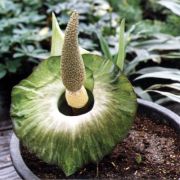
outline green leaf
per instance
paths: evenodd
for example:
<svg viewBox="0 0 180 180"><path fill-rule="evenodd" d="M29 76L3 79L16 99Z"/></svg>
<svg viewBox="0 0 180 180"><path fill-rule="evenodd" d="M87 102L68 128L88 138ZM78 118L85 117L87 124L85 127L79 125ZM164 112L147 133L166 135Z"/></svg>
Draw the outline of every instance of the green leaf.
<svg viewBox="0 0 180 180"><path fill-rule="evenodd" d="M159 104L163 104L168 102L172 100L171 99L167 97L163 97L165 98L161 98L155 101L155 103Z"/></svg>
<svg viewBox="0 0 180 180"><path fill-rule="evenodd" d="M6 69L6 65L2 64L0 64L0 71L5 70Z"/></svg>
<svg viewBox="0 0 180 180"><path fill-rule="evenodd" d="M179 16L180 16L180 1L178 0L170 0L172 1L166 0L161 0L156 3L158 3L163 6L169 9L170 10L175 14Z"/></svg>
<svg viewBox="0 0 180 180"><path fill-rule="evenodd" d="M149 51L157 51L174 50L179 50L180 39L178 37L174 37L170 35L166 34L158 33L157 34L153 34L153 36L151 36L151 39L146 40L139 39L141 40L132 41L130 45L135 49L145 49ZM142 36L141 37L142 39Z"/></svg>
<svg viewBox="0 0 180 180"><path fill-rule="evenodd" d="M103 53L106 58L112 61L113 59L108 45L107 41L105 39L101 34L97 33L98 38L100 42L101 49Z"/></svg>
<svg viewBox="0 0 180 180"><path fill-rule="evenodd" d="M153 67L148 67L140 69L141 70L136 71L137 74L144 74L156 72L163 72L161 73L166 72L168 71L169 72L174 72L174 71L178 73L180 71L178 69L172 68L167 68L159 66L151 66Z"/></svg>
<svg viewBox="0 0 180 180"><path fill-rule="evenodd" d="M53 12L52 14L52 32L51 47L51 56L57 56L61 55L62 48L64 40L64 34L60 28L60 27L56 18L55 14ZM83 54L87 54L90 52L86 50L80 47L79 47L80 49L80 53Z"/></svg>
<svg viewBox="0 0 180 180"><path fill-rule="evenodd" d="M137 164L141 164L142 162L142 158L141 154L137 153L135 159L135 160Z"/></svg>
<svg viewBox="0 0 180 180"><path fill-rule="evenodd" d="M161 62L161 58L160 55L153 53L146 51L148 50L142 49L140 49L136 50L136 52L137 56L131 61L128 64L124 71L126 75L127 74L129 75L135 72L136 73L137 73L137 71L135 71L135 68L142 62L148 62L150 60L155 61L153 62L159 63ZM138 74L139 72L138 70Z"/></svg>
<svg viewBox="0 0 180 180"><path fill-rule="evenodd" d="M180 102L180 95L178 95L168 92L161 91L155 90L146 90L149 92L155 92L167 97L174 101L178 102L179 104Z"/></svg>
<svg viewBox="0 0 180 180"><path fill-rule="evenodd" d="M173 83L171 84L156 84L149 87L148 89L157 89L166 87L174 89L180 91L180 83Z"/></svg>
<svg viewBox="0 0 180 180"><path fill-rule="evenodd" d="M120 26L119 39L119 46L118 55L116 63L117 65L121 70L122 71L123 71L125 56L125 41L124 32L125 26L125 22L124 18L121 22Z"/></svg>
<svg viewBox="0 0 180 180"><path fill-rule="evenodd" d="M7 70L11 73L15 73L20 66L21 64L19 60L15 60L13 61L6 61L6 66Z"/></svg>
<svg viewBox="0 0 180 180"><path fill-rule="evenodd" d="M179 69L157 67L148 67L150 68L145 68L138 71L136 72L142 74L144 74L139 76L134 80L137 80L147 78L154 78L167 79L180 82L180 73Z"/></svg>
<svg viewBox="0 0 180 180"><path fill-rule="evenodd" d="M4 77L6 75L7 71L5 70L1 70L0 73L0 79Z"/></svg>
<svg viewBox="0 0 180 180"><path fill-rule="evenodd" d="M135 93L141 98L148 101L152 101L152 99L150 95L140 87L134 87Z"/></svg>
<svg viewBox="0 0 180 180"><path fill-rule="evenodd" d="M160 72L148 73L140 76L135 79L136 80L138 80L146 78L154 78L167 79L176 81L180 82L180 78L178 77L180 77L180 73L172 72L168 72L169 71L165 72L162 72L164 73Z"/></svg>
<svg viewBox="0 0 180 180"><path fill-rule="evenodd" d="M52 13L52 32L51 47L51 56L57 56L61 54L61 52L64 40L64 35L60 28L55 15L56 14Z"/></svg>
<svg viewBox="0 0 180 180"><path fill-rule="evenodd" d="M161 54L162 59L163 58L170 59L180 59L180 52L169 52L171 53Z"/></svg>

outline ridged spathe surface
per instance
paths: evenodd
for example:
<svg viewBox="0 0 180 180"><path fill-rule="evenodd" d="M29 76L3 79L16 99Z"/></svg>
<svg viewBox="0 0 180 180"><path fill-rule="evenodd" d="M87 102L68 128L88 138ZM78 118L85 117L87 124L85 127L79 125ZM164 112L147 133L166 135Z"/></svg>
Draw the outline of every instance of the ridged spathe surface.
<svg viewBox="0 0 180 180"><path fill-rule="evenodd" d="M58 108L58 102L65 90L62 81L60 73L60 57L53 57L40 63L33 73L26 79L21 82L13 88L12 97L11 115L13 120L14 129L21 142L26 146L40 158L49 163L58 165L65 173L67 175L71 175L84 165L90 162L98 162L106 155L111 152L114 146L127 135L128 131L131 127L134 119L137 107L136 97L132 87L127 78L122 74L118 73L114 73L114 66L112 62L104 60L99 56L91 55L83 55L85 65L87 74L84 87L92 91L94 98L94 104L91 110L84 114L77 116L67 116L61 113Z"/></svg>

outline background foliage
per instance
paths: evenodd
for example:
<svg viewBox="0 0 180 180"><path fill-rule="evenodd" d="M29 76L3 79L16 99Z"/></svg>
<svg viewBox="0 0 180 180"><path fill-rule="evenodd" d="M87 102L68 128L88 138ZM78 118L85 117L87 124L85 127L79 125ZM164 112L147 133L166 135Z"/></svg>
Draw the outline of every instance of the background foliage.
<svg viewBox="0 0 180 180"><path fill-rule="evenodd" d="M126 49L126 58L124 70L133 84L139 97L161 103L172 100L180 103L180 73L178 69L180 66L180 30L179 26L180 22L180 0L146 0L148 1L140 0L72 0L65 1L53 0L0 0L0 32L1 36L0 47L0 80L9 76L11 77L23 73L26 69L30 69L40 61L48 56L50 49L51 23L51 13L54 12L58 18L59 23L62 29L65 29L68 19L72 9L76 9L80 14L79 42L83 48L102 54L112 60L117 56L118 46L118 41L120 22L124 17L126 20L126 31L125 35Z"/></svg>

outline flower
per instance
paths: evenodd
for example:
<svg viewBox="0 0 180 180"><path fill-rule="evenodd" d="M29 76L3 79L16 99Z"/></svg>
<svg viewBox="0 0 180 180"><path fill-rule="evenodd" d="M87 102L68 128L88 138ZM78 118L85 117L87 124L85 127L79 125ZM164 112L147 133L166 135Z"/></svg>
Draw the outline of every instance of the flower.
<svg viewBox="0 0 180 180"><path fill-rule="evenodd" d="M112 61L107 60L100 56L89 53L81 55L78 49L76 28L78 15L75 11L72 15L66 31L75 34L68 37L68 43L65 41L69 33L65 33L65 40L63 44L62 56L52 56L46 60L42 61L29 77L23 80L13 88L12 95L11 115L13 120L14 129L16 134L24 145L28 147L28 149L36 154L40 158L48 163L58 165L64 172L68 176L75 172L84 165L90 162L98 162L106 155L110 153L116 144L126 136L133 123L137 108L136 96L130 83L127 78ZM73 93L79 91L83 86L86 93L87 91L88 101L84 106L89 103L90 105L83 114L74 115L66 113L67 107L74 111L81 111L82 108L78 109L67 105L66 102L68 94L64 95L67 90ZM72 76L72 79L66 79L68 76L68 69L64 74L63 63L68 63L74 60L82 65L73 65L77 70L84 74L82 80L72 81L77 78ZM77 82L81 85L74 89ZM71 74L73 68L71 65L69 68ZM71 25L75 22L74 30ZM74 48L70 46L71 42ZM75 70L74 76L77 74Z"/></svg>

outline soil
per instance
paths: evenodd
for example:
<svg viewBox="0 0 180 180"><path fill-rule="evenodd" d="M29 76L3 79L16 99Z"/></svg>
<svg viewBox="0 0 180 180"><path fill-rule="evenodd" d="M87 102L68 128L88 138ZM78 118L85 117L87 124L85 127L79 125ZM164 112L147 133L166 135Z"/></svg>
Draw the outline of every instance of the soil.
<svg viewBox="0 0 180 180"><path fill-rule="evenodd" d="M68 179L106 178L110 179L114 178L123 179L178 179L180 176L180 148L179 135L171 128L167 124L162 124L158 121L154 122L146 117L137 116L135 120L134 125L130 131L126 139L115 147L112 153L104 158L102 161L97 164L91 164L87 165L73 175L66 177L64 174L57 166L49 165L45 163L37 158L33 154L29 153L25 147L22 148L22 155L25 162L32 171L41 179L63 179L70 178Z"/></svg>

